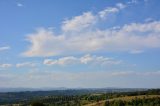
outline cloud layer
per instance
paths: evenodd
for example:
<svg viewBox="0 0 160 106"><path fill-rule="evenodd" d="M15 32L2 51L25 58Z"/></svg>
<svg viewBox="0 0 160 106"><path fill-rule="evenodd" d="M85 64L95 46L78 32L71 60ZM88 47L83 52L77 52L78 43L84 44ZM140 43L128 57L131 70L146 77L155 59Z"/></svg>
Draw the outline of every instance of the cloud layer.
<svg viewBox="0 0 160 106"><path fill-rule="evenodd" d="M123 63L121 62L123 61L114 60L114 59L101 56L97 56L93 55L93 56L88 54L83 56L78 58L78 57L69 56L67 57L63 57L56 60L50 59L45 59L43 63L46 65L67 65L82 64L94 64L98 65L96 64L101 65L115 65Z"/></svg>
<svg viewBox="0 0 160 106"><path fill-rule="evenodd" d="M0 68L7 68L12 67L12 64L4 63L5 64L0 64Z"/></svg>
<svg viewBox="0 0 160 106"><path fill-rule="evenodd" d="M111 72L105 71L79 72L72 72L52 71L37 71L33 70L24 74L0 74L0 80L1 86L8 87L16 86L21 87L65 87L73 88L76 87L94 87L92 88L99 87L134 87L150 88L154 87L155 88L160 87L160 86L158 83L160 76L160 71L137 72L131 71L113 71ZM7 82L7 86L6 84Z"/></svg>
<svg viewBox="0 0 160 106"><path fill-rule="evenodd" d="M24 67L35 67L37 65L35 63L31 62L24 62L22 63L17 63L16 66L17 68Z"/></svg>

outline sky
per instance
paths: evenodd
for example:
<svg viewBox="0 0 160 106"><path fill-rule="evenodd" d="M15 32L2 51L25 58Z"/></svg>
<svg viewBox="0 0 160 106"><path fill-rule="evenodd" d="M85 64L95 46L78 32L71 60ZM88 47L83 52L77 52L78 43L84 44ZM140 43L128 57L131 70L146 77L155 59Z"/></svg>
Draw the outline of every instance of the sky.
<svg viewBox="0 0 160 106"><path fill-rule="evenodd" d="M19 87L36 88L54 87L81 88L99 88L110 87L133 88L159 88L160 86L160 27L160 0L62 0L0 0L0 87L15 88Z"/></svg>

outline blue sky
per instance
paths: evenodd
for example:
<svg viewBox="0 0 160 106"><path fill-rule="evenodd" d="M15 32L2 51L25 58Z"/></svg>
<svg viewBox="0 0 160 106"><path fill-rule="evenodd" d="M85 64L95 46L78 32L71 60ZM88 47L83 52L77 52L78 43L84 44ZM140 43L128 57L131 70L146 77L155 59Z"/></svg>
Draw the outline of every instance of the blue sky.
<svg viewBox="0 0 160 106"><path fill-rule="evenodd" d="M45 87L70 87L68 88L83 87L85 88L90 87L136 87L159 88L160 74L160 19L160 1L158 0L86 0L64 0L63 2L58 0L1 0L0 3L0 76L0 87L30 87L34 88Z"/></svg>

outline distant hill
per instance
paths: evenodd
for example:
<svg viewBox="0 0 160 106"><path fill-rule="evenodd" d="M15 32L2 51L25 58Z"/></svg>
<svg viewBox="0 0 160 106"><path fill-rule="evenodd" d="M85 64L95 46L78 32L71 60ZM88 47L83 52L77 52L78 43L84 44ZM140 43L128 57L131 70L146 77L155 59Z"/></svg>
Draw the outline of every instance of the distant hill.
<svg viewBox="0 0 160 106"><path fill-rule="evenodd" d="M57 88L0 88L0 92L18 92L31 91L45 91L58 90L64 90L68 89L64 87L61 87Z"/></svg>
<svg viewBox="0 0 160 106"><path fill-rule="evenodd" d="M61 103L63 104L64 102L67 103L70 101L72 103L73 101L76 102L79 100L83 99L84 101L82 102L92 102L89 100L94 100L94 102L97 100L104 100L109 97L112 98L124 96L128 96L147 95L158 95L160 94L160 90L158 88L157 90L155 89L152 90L135 88L84 88L76 88L72 89L66 88L62 88L59 90L55 90L58 88L51 89L47 91L42 91L42 90L42 89L32 89L27 88L23 89L18 88L18 89L15 88L13 89L14 88L7 90L9 91L18 91L16 92L3 92L8 89L6 89L2 92L0 94L0 105L9 104L13 104L17 103L24 104L29 104L33 101L35 100L42 101L42 99L44 103L48 103L48 101L55 103ZM20 90L24 90L25 91L20 91ZM48 89L43 89L43 90L46 90ZM60 106L62 105L57 105ZM74 104L73 106L75 106ZM37 91L38 90L40 91Z"/></svg>
<svg viewBox="0 0 160 106"><path fill-rule="evenodd" d="M123 92L136 91L140 91L147 90L147 88L115 88L111 87L103 88L71 88L60 87L56 88L0 88L0 93L3 92L18 92L33 91L46 91L61 90L88 90L93 91L108 92Z"/></svg>

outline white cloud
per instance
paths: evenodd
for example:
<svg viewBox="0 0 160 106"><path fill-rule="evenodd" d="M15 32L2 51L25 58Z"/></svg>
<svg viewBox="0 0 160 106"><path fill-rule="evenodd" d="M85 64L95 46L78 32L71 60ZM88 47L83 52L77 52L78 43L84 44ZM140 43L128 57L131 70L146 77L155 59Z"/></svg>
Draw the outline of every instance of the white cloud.
<svg viewBox="0 0 160 106"><path fill-rule="evenodd" d="M88 29L86 30L92 29L92 27L102 19L105 20L103 19L108 19L111 14L114 15L112 14L118 13L118 12L126 7L126 5L122 3L117 3L115 7L108 7L103 10L98 12L97 14L93 14L92 12L84 12L82 15L76 16L70 19L66 19L68 20L63 21L62 25L62 29L64 32L69 31L78 31L78 32Z"/></svg>
<svg viewBox="0 0 160 106"><path fill-rule="evenodd" d="M116 5L119 9L123 9L126 8L126 5L122 3L117 3Z"/></svg>
<svg viewBox="0 0 160 106"><path fill-rule="evenodd" d="M145 51L146 49L155 48L160 48L160 22L158 21L153 21L155 22L143 23L133 23L128 25L124 25L124 26L118 29L112 29L98 30L86 31L70 33L64 33L60 35L55 35L52 30L42 29L37 31L36 33L30 34L26 37L29 39L27 40L31 42L31 46L29 48L23 55L31 57L34 56L52 56L65 54L84 53L99 51L104 52L112 52L116 51L123 52L135 52L133 51L138 50Z"/></svg>
<svg viewBox="0 0 160 106"><path fill-rule="evenodd" d="M113 59L111 58L101 56L91 55L88 54L83 56L79 59L82 64L87 64L91 63L94 64L107 65L115 65L123 63L121 62L123 61Z"/></svg>
<svg viewBox="0 0 160 106"><path fill-rule="evenodd" d="M137 4L138 2L138 0L132 0L128 2L126 3L128 4Z"/></svg>
<svg viewBox="0 0 160 106"><path fill-rule="evenodd" d="M88 54L86 55L85 55L81 57L72 57L74 56L63 57L55 60L51 59L45 59L43 63L46 65L66 65L81 64L92 64L107 65L115 65L123 63L121 62L123 61L114 60L114 59L101 56L90 55Z"/></svg>
<svg viewBox="0 0 160 106"><path fill-rule="evenodd" d="M5 47L0 47L0 51L3 51L11 49L10 48L10 46L3 46Z"/></svg>
<svg viewBox="0 0 160 106"><path fill-rule="evenodd" d="M96 17L90 12L86 12L82 14L83 15L73 17L73 18L69 20L65 20L63 23L62 27L63 31L80 31L86 28L88 28L93 25L96 21Z"/></svg>
<svg viewBox="0 0 160 106"><path fill-rule="evenodd" d="M24 54L23 52L23 55L28 56L51 56L61 54L64 50L61 48L66 48L64 42L65 44L65 40L64 36L58 36L54 35L52 31L43 29L38 29L36 33L30 34L27 36L27 40L32 44L28 51L27 50Z"/></svg>
<svg viewBox="0 0 160 106"><path fill-rule="evenodd" d="M103 10L98 13L99 17L103 19L108 17L109 14L111 14L119 12L119 9L115 7L109 7Z"/></svg>
<svg viewBox="0 0 160 106"><path fill-rule="evenodd" d="M78 59L76 57L70 56L68 57L64 57L57 60L47 59L45 59L43 63L46 65L63 65L74 64L78 62Z"/></svg>
<svg viewBox="0 0 160 106"><path fill-rule="evenodd" d="M84 64L88 64L86 63L93 61L93 57L90 57L92 56L88 54L80 58L80 62Z"/></svg>
<svg viewBox="0 0 160 106"><path fill-rule="evenodd" d="M24 67L35 67L37 65L35 63L29 62L25 62L23 63L17 63L16 66L17 68Z"/></svg>
<svg viewBox="0 0 160 106"><path fill-rule="evenodd" d="M116 13L121 12L119 11L127 7L128 6L122 3L117 3L115 7L108 7L105 9L99 12L98 11L97 17L102 18L100 19L104 19L111 18L109 17L112 13L112 15Z"/></svg>
<svg viewBox="0 0 160 106"><path fill-rule="evenodd" d="M0 68L7 68L12 67L12 64L4 63L6 64L0 64Z"/></svg>
<svg viewBox="0 0 160 106"><path fill-rule="evenodd" d="M135 54L139 54L145 52L142 50L133 50L128 53Z"/></svg>

